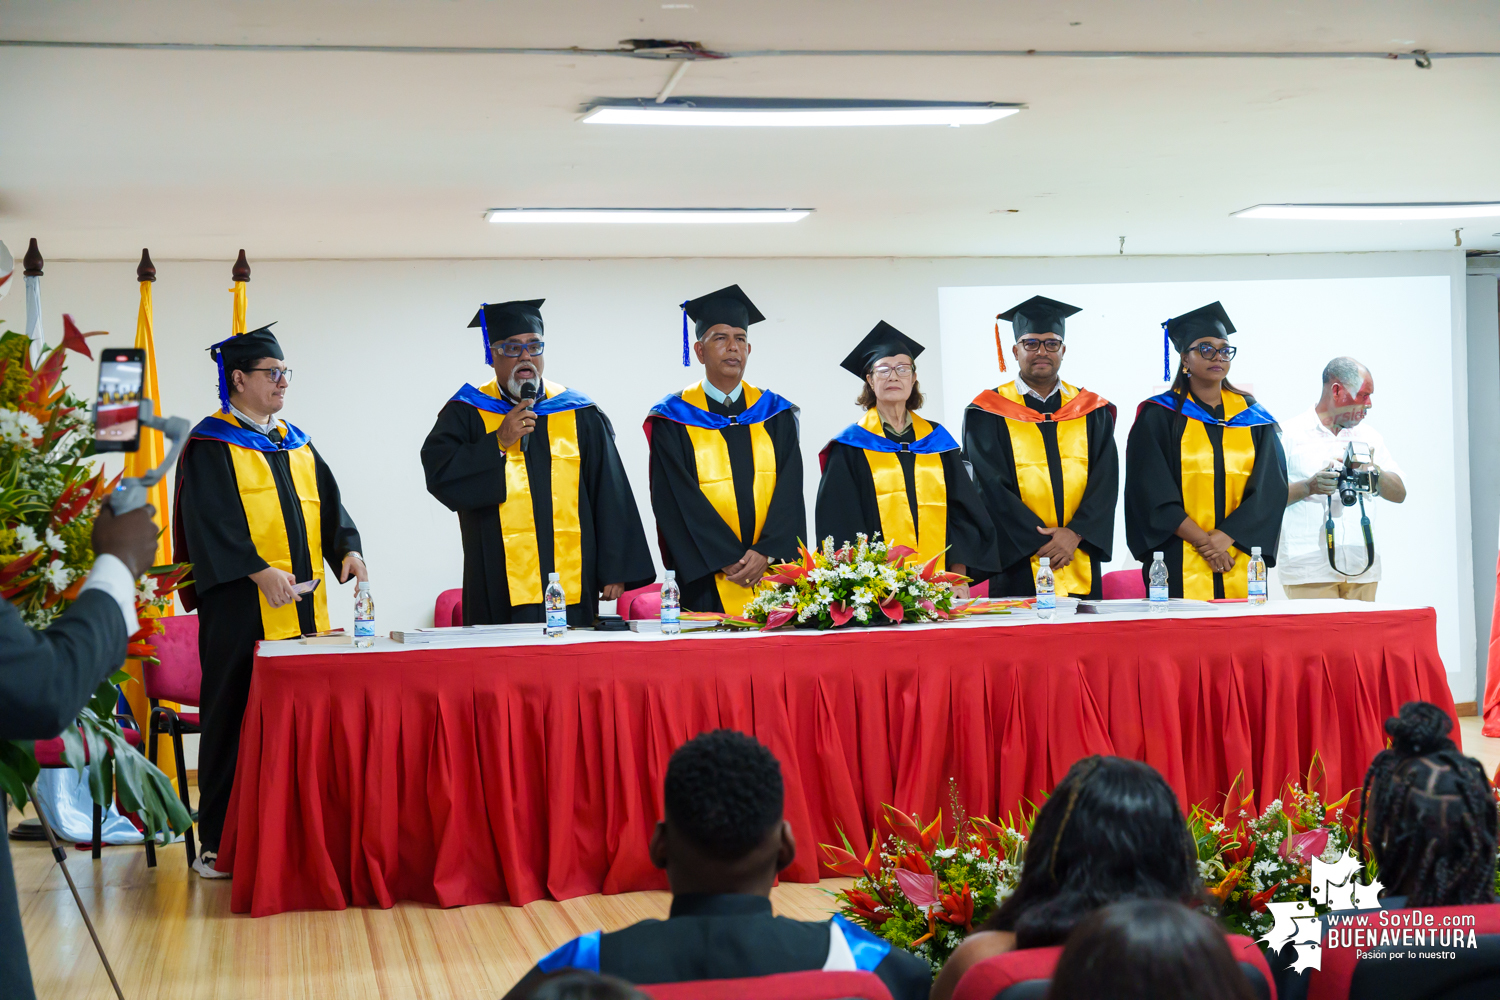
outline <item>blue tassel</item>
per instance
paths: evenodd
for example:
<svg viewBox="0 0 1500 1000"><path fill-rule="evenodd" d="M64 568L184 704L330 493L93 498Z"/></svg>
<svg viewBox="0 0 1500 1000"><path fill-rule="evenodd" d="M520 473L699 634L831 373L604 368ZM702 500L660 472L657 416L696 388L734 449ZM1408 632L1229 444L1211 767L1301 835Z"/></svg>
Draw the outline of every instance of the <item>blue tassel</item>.
<svg viewBox="0 0 1500 1000"><path fill-rule="evenodd" d="M227 379L222 356L222 349L214 352L218 373L218 392L222 413L230 413L230 408Z"/></svg>
<svg viewBox="0 0 1500 1000"><path fill-rule="evenodd" d="M1171 369L1169 357L1169 345L1170 343L1167 326L1167 322L1162 322L1163 338L1163 381L1171 381Z"/></svg>
<svg viewBox="0 0 1500 1000"><path fill-rule="evenodd" d="M490 342L487 329L487 322L485 311L487 308L487 303L481 303L480 320L482 335L484 343L484 355L483 364L488 366L493 364Z"/></svg>
<svg viewBox="0 0 1500 1000"><path fill-rule="evenodd" d="M686 312L686 306L689 302L685 301L679 306L682 310L682 363L684 367L690 366L689 355L688 322L688 316Z"/></svg>

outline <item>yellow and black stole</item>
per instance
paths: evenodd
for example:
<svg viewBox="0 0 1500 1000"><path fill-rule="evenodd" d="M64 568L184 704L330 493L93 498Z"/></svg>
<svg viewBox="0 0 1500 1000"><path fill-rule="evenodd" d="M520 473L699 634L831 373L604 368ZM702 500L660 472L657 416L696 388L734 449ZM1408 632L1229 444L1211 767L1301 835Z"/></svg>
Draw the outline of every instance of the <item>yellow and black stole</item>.
<svg viewBox="0 0 1500 1000"><path fill-rule="evenodd" d="M956 449L957 445L940 425L934 425L915 413L908 413L917 439L910 449L914 454L914 469L917 516L914 524L903 469L898 455L901 447L885 438L880 413L872 407L854 427L867 432L875 440L861 439L855 446L876 445L862 448L872 476L883 537L889 545L903 545L915 550L919 562L923 564L936 557L938 571L946 569L947 493L941 452ZM857 443L847 431L837 439L847 443ZM952 448L940 446L951 442Z"/></svg>
<svg viewBox="0 0 1500 1000"><path fill-rule="evenodd" d="M1180 441L1181 484L1184 509L1189 517L1206 531L1213 531L1218 525L1215 500L1216 484L1214 448L1202 420L1189 418ZM1239 506L1256 461L1256 451L1251 426L1222 426L1222 445L1224 472L1224 512L1226 517ZM1182 568L1183 596L1188 599L1211 600L1215 598L1214 571L1191 544L1183 540L1182 545ZM1248 593L1248 554L1233 546L1234 566L1223 575L1224 598L1246 598ZM1248 408L1244 397L1226 389L1221 392L1226 424Z"/></svg>
<svg viewBox="0 0 1500 1000"><path fill-rule="evenodd" d="M582 602L582 557L579 503L581 456L577 428L576 410L593 402L555 382L544 381L545 398L536 403L533 411L546 417L546 435L551 464L550 481L554 570L558 572L568 605ZM532 488L519 439L505 451L506 500L498 506L510 602L513 606L543 603L545 581L541 570ZM510 407L494 379L477 390L504 407L492 409L481 400L465 399L462 394L454 397L475 405L488 435L497 431Z"/></svg>
<svg viewBox="0 0 1500 1000"><path fill-rule="evenodd" d="M1046 415L1028 407L1013 382L979 394L972 404L1004 418L1012 450L1017 485L1022 502L1049 527L1065 526L1073 518L1085 492L1089 473L1089 446L1085 416L1097 409L1110 405L1106 399L1061 381L1062 405L1054 412ZM1060 594L1089 594L1092 589L1092 558L1080 548L1066 568L1054 569L1056 588ZM1059 520L1050 464L1040 426L1042 422L1055 424L1063 485L1062 516ZM1030 560L1033 577L1039 569L1039 556L1033 555Z"/></svg>
<svg viewBox="0 0 1500 1000"><path fill-rule="evenodd" d="M293 572L290 543L280 498L267 452L281 450L288 456L292 481L301 509L313 579L324 580L321 504L317 486L316 461L307 436L285 421L278 421L285 447L274 446L263 434L245 429L229 415L215 412L194 428L194 436L210 438L228 444L239 495L255 550L269 565L289 573ZM273 609L262 592L258 592L260 612L266 640L293 638L301 634L296 601ZM316 630L330 630L325 587L320 586L312 592Z"/></svg>

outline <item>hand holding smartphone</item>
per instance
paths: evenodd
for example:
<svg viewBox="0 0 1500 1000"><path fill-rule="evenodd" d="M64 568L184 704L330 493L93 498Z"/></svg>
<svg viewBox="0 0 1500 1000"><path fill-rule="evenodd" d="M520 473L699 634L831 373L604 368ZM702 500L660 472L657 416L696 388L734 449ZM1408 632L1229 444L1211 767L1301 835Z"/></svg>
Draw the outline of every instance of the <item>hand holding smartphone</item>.
<svg viewBox="0 0 1500 1000"><path fill-rule="evenodd" d="M94 444L96 452L135 452L139 449L140 433L139 415L143 386L145 350L137 348L107 348L102 351L94 417Z"/></svg>

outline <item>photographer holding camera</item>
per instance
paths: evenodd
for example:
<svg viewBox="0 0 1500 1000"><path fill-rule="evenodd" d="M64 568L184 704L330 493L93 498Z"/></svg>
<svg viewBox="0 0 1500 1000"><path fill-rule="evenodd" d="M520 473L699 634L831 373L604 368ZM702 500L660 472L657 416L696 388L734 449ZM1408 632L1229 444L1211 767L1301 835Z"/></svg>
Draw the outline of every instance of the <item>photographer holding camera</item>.
<svg viewBox="0 0 1500 1000"><path fill-rule="evenodd" d="M1368 369L1349 356L1330 360L1322 374L1322 394L1316 406L1282 425L1282 443L1287 457L1289 488L1277 565L1282 586L1289 599L1337 598L1373 601L1381 572L1372 529L1377 498L1400 504L1407 492L1400 471L1378 431L1363 422L1372 404L1373 379Z"/></svg>

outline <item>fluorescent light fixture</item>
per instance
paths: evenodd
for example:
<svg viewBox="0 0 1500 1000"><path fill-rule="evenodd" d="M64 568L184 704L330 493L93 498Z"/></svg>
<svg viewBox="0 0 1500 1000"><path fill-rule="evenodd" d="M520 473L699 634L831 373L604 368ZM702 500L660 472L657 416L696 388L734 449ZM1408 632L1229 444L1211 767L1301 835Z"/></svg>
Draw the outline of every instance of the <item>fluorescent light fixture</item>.
<svg viewBox="0 0 1500 1000"><path fill-rule="evenodd" d="M1411 221L1500 217L1500 202L1483 203L1409 203L1379 204L1263 204L1231 214L1240 218L1327 221Z"/></svg>
<svg viewBox="0 0 1500 1000"><path fill-rule="evenodd" d="M697 98L676 98L659 104L652 99L596 101L589 106L583 121L590 124L655 125L708 127L828 127L938 125L955 127L987 124L1013 114L1025 106L1013 104L897 101L878 102L872 101Z"/></svg>
<svg viewBox="0 0 1500 1000"><path fill-rule="evenodd" d="M526 209L491 209L485 214L488 222L495 224L764 224L792 223L806 218L814 209L702 208L661 209L617 208L530 208Z"/></svg>

